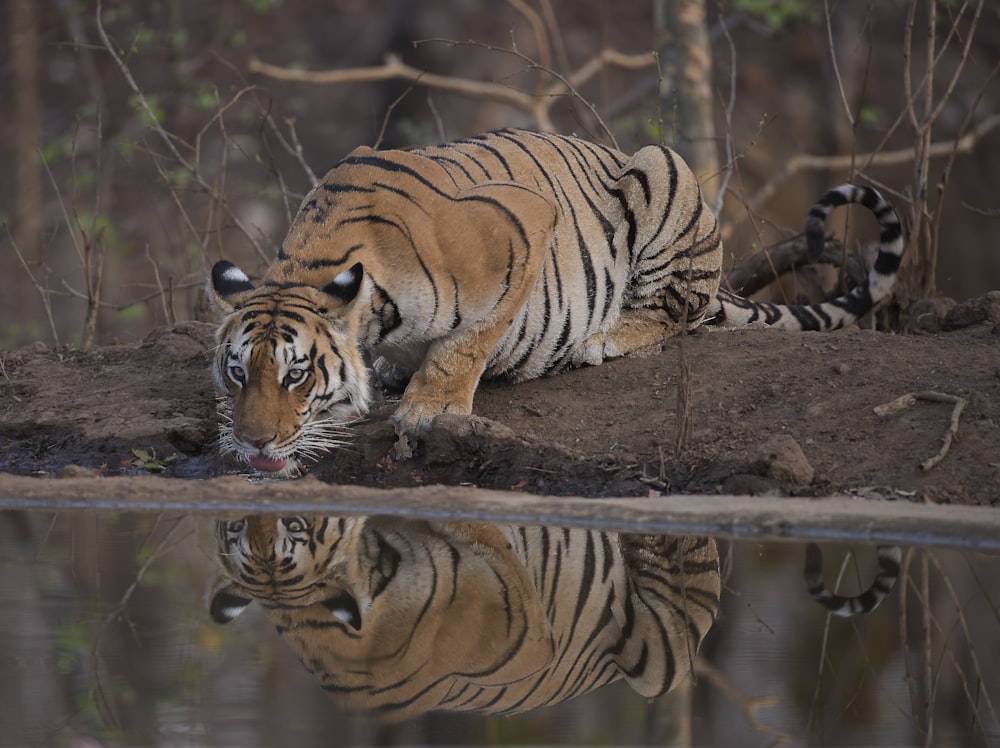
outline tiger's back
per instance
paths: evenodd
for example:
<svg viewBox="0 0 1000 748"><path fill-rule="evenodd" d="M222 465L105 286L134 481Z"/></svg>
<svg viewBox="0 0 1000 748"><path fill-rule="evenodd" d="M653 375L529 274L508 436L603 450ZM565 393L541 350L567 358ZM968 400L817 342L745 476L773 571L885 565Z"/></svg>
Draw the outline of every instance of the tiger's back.
<svg viewBox="0 0 1000 748"><path fill-rule="evenodd" d="M304 203L264 283L303 283L322 288L351 263L360 261L375 285L368 322L358 334L361 345L414 372L424 360L430 342L462 330L464 323L480 327L500 309L505 296L518 292L519 302L504 321L504 333L487 353L484 375L529 379L583 362L596 363L596 352L585 350L592 337L613 328L624 308L666 303L670 322L680 325L683 293L663 295L664 283L690 278L690 324L695 325L719 286L721 244L715 219L704 207L698 183L684 162L666 148L650 146L630 158L613 149L558 135L506 130L428 148L382 153L360 148L343 160ZM502 234L497 225L514 226L525 251ZM472 223L490 228L481 235L469 232ZM482 222L469 219L482 212Z"/></svg>

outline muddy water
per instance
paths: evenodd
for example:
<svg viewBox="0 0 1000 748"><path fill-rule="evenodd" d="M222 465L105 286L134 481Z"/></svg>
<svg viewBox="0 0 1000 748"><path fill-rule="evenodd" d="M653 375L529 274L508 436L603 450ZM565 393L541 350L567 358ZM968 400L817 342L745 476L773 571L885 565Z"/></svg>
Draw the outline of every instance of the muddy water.
<svg viewBox="0 0 1000 748"><path fill-rule="evenodd" d="M833 620L806 594L802 578L803 548L800 544L721 540L721 610L697 658L694 681L654 700L640 695L624 679L559 704L508 717L430 712L395 722L380 721L324 692L257 601L229 624L216 624L208 613L208 592L221 573L213 515L128 511L58 511L52 508L0 512L0 672L0 745L294 745L298 746L506 744L883 745L997 745L1000 741L1000 674L995 667L1000 651L1000 560L979 550L905 548L901 579L880 608L865 617ZM871 548L855 547L858 561L841 563L847 549L825 544L829 584L841 575L848 591L871 580L874 562ZM403 579L404 563L400 562L379 567L385 577ZM567 552L565 574L577 562ZM475 615L471 606L450 615Z"/></svg>

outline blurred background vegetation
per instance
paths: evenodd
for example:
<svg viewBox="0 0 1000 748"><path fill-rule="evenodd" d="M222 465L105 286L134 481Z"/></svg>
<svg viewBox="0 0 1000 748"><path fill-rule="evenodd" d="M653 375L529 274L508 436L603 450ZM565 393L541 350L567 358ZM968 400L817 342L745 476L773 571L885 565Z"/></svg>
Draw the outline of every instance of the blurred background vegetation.
<svg viewBox="0 0 1000 748"><path fill-rule="evenodd" d="M707 194L723 193L720 207L730 261L799 231L809 203L829 186L853 178L883 187L915 232L900 288L901 306L938 291L961 299L1000 287L1000 254L994 248L1000 189L997 64L1000 54L1000 11L995 4L896 0L856 5L809 0L636 0L421 0L247 0L134 2L119 0L10 0L1 16L7 40L1 91L9 115L1 119L0 232L0 347L38 341L75 346L139 338L154 326L183 319L210 318L201 291L210 264L223 256L258 271L272 255L304 193L339 159L360 143L392 147L430 143L504 126L548 127L633 149L658 139L680 150L702 176ZM313 82L327 71L339 71L340 82Z"/></svg>

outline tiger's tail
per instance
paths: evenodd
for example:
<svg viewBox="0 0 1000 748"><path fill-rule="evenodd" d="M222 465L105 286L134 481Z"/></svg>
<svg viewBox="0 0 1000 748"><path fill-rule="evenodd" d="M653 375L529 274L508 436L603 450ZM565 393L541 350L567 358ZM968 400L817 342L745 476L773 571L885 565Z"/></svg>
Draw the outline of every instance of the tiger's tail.
<svg viewBox="0 0 1000 748"><path fill-rule="evenodd" d="M805 565L803 574L809 594L832 614L841 617L849 617L872 612L886 598L893 588L899 576L902 553L898 546L877 546L876 553L879 571L871 585L857 596L842 596L829 592L823 580L822 552L816 543L808 543L806 547Z"/></svg>
<svg viewBox="0 0 1000 748"><path fill-rule="evenodd" d="M828 191L810 209L805 227L809 260L818 259L824 247L826 219L835 208L851 203L863 205L873 212L880 225L880 244L874 265L865 282L845 295L824 303L807 305L782 305L753 301L721 288L706 314L705 324L726 327L740 327L760 322L773 327L795 331L807 330L824 331L839 329L856 321L890 294L897 276L905 245L905 239L901 221L893 206L874 188L845 184Z"/></svg>

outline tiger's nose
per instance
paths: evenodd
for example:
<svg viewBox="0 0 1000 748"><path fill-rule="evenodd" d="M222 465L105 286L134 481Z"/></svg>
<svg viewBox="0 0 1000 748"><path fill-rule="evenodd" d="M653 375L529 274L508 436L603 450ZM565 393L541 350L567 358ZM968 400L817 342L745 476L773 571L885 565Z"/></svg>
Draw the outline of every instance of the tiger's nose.
<svg viewBox="0 0 1000 748"><path fill-rule="evenodd" d="M263 449L266 445L272 441L274 437L273 436L250 441L252 442L250 443L255 447L259 449Z"/></svg>

